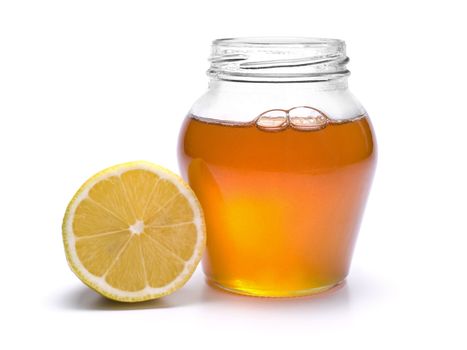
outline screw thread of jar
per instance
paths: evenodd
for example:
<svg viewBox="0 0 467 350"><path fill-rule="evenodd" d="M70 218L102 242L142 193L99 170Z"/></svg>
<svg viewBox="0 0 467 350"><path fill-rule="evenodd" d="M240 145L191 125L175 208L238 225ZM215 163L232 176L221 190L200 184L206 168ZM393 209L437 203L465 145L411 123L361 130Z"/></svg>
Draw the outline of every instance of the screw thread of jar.
<svg viewBox="0 0 467 350"><path fill-rule="evenodd" d="M207 73L211 78L221 80L255 82L313 82L334 80L345 77L350 74L346 67L349 59L346 55L345 42L337 39L305 38L232 38L215 40L212 44L212 50L210 59L211 65Z"/></svg>

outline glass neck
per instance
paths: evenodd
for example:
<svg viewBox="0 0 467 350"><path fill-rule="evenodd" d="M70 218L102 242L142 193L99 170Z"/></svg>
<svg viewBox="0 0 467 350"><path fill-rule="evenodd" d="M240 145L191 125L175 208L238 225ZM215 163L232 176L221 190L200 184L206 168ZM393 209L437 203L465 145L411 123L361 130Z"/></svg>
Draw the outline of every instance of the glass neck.
<svg viewBox="0 0 467 350"><path fill-rule="evenodd" d="M356 117L365 113L364 109L353 96L347 87L347 78L344 78L321 82L265 83L240 82L211 79L208 91L198 99L191 109L191 113L199 117L223 120L249 122L265 111L276 109L288 110L295 107L304 106L315 108L325 113L331 119L346 119Z"/></svg>

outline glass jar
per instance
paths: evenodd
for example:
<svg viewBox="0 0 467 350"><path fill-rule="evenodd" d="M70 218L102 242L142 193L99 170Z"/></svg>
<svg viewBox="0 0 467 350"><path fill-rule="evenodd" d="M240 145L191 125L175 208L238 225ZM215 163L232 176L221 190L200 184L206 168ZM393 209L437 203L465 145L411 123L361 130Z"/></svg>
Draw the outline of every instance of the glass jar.
<svg viewBox="0 0 467 350"><path fill-rule="evenodd" d="M298 296L323 292L341 284L347 276L353 249L376 164L376 146L371 123L364 109L347 88L347 59L344 41L333 39L298 38L237 38L214 40L212 48L209 89L193 106L182 126L179 141L179 163L182 174L192 187L203 207L207 230L207 250L203 262L204 271L210 283L232 292L258 296Z"/></svg>

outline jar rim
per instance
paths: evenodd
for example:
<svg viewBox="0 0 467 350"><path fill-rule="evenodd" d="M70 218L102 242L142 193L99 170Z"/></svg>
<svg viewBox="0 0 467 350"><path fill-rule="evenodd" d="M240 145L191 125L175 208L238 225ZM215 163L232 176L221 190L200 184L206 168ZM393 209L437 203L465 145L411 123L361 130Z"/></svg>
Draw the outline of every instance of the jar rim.
<svg viewBox="0 0 467 350"><path fill-rule="evenodd" d="M217 45L235 47L278 47L289 48L298 47L302 48L320 46L341 46L346 44L344 40L331 38L311 37L287 36L265 36L263 37L259 36L257 37L239 37L223 38L217 39L212 42L212 45Z"/></svg>

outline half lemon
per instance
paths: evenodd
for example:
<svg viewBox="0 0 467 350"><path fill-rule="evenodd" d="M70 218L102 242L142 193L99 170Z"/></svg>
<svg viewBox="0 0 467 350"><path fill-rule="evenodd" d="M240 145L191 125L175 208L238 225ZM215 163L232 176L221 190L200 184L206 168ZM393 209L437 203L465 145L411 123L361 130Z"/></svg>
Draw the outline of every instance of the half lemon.
<svg viewBox="0 0 467 350"><path fill-rule="evenodd" d="M132 302L154 299L171 293L184 285L191 276L200 260L205 247L206 237L204 220L201 207L193 192L183 179L164 168L148 162L139 161L114 166L100 172L88 180L78 191L68 205L63 222L63 238L67 260L74 273L87 285L104 296L114 300Z"/></svg>

